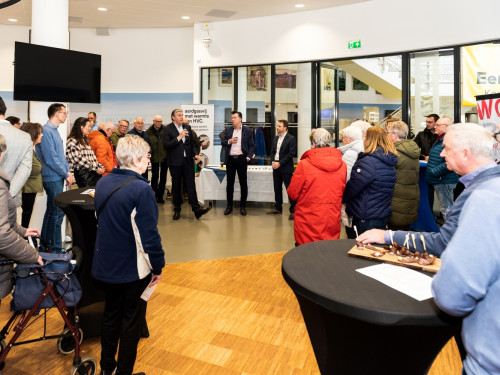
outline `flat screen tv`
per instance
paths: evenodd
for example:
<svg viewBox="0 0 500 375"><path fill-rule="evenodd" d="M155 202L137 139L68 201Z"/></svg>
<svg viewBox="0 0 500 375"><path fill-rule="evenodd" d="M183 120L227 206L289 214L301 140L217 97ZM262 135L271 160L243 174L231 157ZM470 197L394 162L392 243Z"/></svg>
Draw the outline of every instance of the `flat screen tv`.
<svg viewBox="0 0 500 375"><path fill-rule="evenodd" d="M101 71L101 55L25 43L15 41L14 84L14 100L63 102L84 103L100 103Z"/></svg>

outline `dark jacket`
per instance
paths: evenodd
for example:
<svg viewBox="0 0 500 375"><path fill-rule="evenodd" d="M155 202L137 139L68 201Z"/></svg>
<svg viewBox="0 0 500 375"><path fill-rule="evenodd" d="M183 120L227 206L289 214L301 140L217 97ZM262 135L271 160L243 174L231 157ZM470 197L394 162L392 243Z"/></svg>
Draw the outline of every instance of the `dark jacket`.
<svg viewBox="0 0 500 375"><path fill-rule="evenodd" d="M92 270L92 275L95 279L109 283L116 284L126 283L145 278L151 272L156 275L160 274L165 264L164 253L157 227L158 217L158 209L154 193L145 178L131 170L115 168L110 174L101 178L96 185L95 196L95 207L96 213L112 190L124 181L132 177L138 178L117 190L106 203L98 218L98 226Z"/></svg>
<svg viewBox="0 0 500 375"><path fill-rule="evenodd" d="M292 173L294 172L294 168L293 159L297 154L297 145L295 137L288 133L287 133L284 138L280 148L279 159L277 160L280 164L280 170L285 171ZM273 141L270 155L272 161L276 161L275 158L279 136L276 136Z"/></svg>
<svg viewBox="0 0 500 375"><path fill-rule="evenodd" d="M391 224L399 226L408 225L416 221L418 217L418 212L420 193L418 185L419 179L419 161L420 149L414 141L410 140L402 140L394 144L398 153L398 159L396 167L396 180L391 205L392 209Z"/></svg>
<svg viewBox="0 0 500 375"><path fill-rule="evenodd" d="M299 245L320 240L338 239L340 235L340 219L342 195L344 190L346 178L346 165L342 160L342 156L339 150L331 147L309 149L301 158L296 171L287 190L290 199L297 201L294 216L294 232L295 240Z"/></svg>
<svg viewBox="0 0 500 375"><path fill-rule="evenodd" d="M181 166L184 161L184 151L186 154L186 158L192 161L197 153L196 150L196 145L194 144L190 125L182 124L182 128L187 129L189 133L189 136L185 137L185 142L176 138L180 135L175 125L173 122L166 126L163 132L163 143L164 147L167 151L167 166Z"/></svg>
<svg viewBox="0 0 500 375"><path fill-rule="evenodd" d="M421 153L420 159L424 161L424 156L429 156L430 150L435 142L437 138L436 134L432 133L432 131L426 128L415 136L414 140L420 148L420 155Z"/></svg>
<svg viewBox="0 0 500 375"><path fill-rule="evenodd" d="M243 155L251 159L255 156L255 148L254 144L253 133L251 129L246 126L242 125L242 132L241 147ZM232 126L227 128L222 141L223 144L227 145L226 150L226 161L228 155L229 155L233 144L228 144L229 139L233 138L234 126Z"/></svg>
<svg viewBox="0 0 500 375"><path fill-rule="evenodd" d="M152 126L147 129L146 133L150 141L151 151L152 149L151 162L154 163L161 163L165 161L167 156L167 152L164 147L163 142L163 134L165 127L163 124L157 131L153 124Z"/></svg>
<svg viewBox="0 0 500 375"><path fill-rule="evenodd" d="M151 142L145 130L139 132L135 127L128 131L127 134L136 135L144 139L150 146L151 148Z"/></svg>
<svg viewBox="0 0 500 375"><path fill-rule="evenodd" d="M438 139L431 149L429 156L426 173L426 180L427 184L431 185L450 184L454 184L458 183L458 176L455 172L448 169L446 163L445 158L441 157L440 155L443 149L443 143L444 135Z"/></svg>
<svg viewBox="0 0 500 375"><path fill-rule="evenodd" d="M346 213L349 215L359 219L380 219L388 217L392 214L391 203L396 175L395 167L397 163L397 156L392 154L384 155L383 151L380 147L373 153L360 153L357 160L353 166L350 179L346 185L343 197L343 203L346 203Z"/></svg>

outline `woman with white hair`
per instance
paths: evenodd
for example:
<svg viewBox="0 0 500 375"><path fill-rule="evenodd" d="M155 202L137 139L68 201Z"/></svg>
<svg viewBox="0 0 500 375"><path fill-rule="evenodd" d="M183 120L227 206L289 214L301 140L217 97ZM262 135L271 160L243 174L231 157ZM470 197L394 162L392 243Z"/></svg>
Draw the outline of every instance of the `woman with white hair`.
<svg viewBox="0 0 500 375"><path fill-rule="evenodd" d="M342 130L342 138L343 146L337 148L341 151L343 160L346 164L347 168L347 175L346 182L349 181L352 168L358 157L358 155L364 151L363 138L363 134L361 129L359 126L351 125ZM341 219L345 227L346 232L349 238L355 238L355 233L352 227L352 219L345 213L345 204L342 204Z"/></svg>
<svg viewBox="0 0 500 375"><path fill-rule="evenodd" d="M95 206L98 222L98 227L92 271L92 276L99 281L105 292L105 305L102 323L101 344L101 374L132 374L141 332L145 321L146 303L140 296L149 284L153 285L159 283L165 262L160 236L157 229L158 211L155 195L148 182L142 175L147 168L151 157L149 144L139 136L127 135L119 140L116 150L116 156L120 169L114 168L111 173L101 178L97 183L95 193ZM119 344L118 359L115 359Z"/></svg>
<svg viewBox="0 0 500 375"><path fill-rule="evenodd" d="M340 151L330 146L331 136L326 129L320 128L313 130L310 134L311 149L303 154L287 190L289 198L296 201L294 220L294 234L296 243L300 245L311 242L330 239L338 239L340 235L340 218L342 197L346 181L346 165L342 160Z"/></svg>

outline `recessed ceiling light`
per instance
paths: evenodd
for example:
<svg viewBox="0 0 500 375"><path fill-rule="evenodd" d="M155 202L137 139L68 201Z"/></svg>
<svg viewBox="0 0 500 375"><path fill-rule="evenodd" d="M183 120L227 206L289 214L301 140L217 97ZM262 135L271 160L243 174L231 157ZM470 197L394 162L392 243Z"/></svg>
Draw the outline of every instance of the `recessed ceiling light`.
<svg viewBox="0 0 500 375"><path fill-rule="evenodd" d="M182 16L181 18L185 20L189 20L191 18L188 16Z"/></svg>
<svg viewBox="0 0 500 375"><path fill-rule="evenodd" d="M298 8L303 8L304 6L304 4L296 4L295 7Z"/></svg>
<svg viewBox="0 0 500 375"><path fill-rule="evenodd" d="M17 19L9 18L8 21L13 22L18 22L18 20Z"/></svg>
<svg viewBox="0 0 500 375"><path fill-rule="evenodd" d="M102 7L96 8L100 11L105 12L109 9Z"/></svg>

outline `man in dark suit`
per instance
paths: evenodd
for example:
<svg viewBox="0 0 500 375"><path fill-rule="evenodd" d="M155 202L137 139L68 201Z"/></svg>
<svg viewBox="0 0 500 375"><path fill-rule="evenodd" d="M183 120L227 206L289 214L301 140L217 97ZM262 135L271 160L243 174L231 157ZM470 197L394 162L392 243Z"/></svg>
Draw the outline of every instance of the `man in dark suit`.
<svg viewBox="0 0 500 375"><path fill-rule="evenodd" d="M293 157L294 158L297 152L297 146L295 137L288 133L288 127L289 125L287 120L278 120L276 128L278 135L274 138L271 151L273 174L273 180L275 196L275 206L274 210L268 212L268 214L281 214L282 212L283 197L282 192L282 184L284 183L287 189L289 185L294 171ZM289 220L293 220L294 213L295 201L290 200L290 211Z"/></svg>
<svg viewBox="0 0 500 375"><path fill-rule="evenodd" d="M211 209L209 208L203 208L199 205L195 187L194 164L194 160L199 161L200 157L196 152L195 144L193 143L191 129L190 125L183 124L183 111L180 109L173 109L171 116L173 122L166 126L163 132L163 142L164 146L167 151L167 162L172 178L172 188L174 211L173 219L177 221L180 217L181 206L183 202L182 191L182 183L184 179L187 190L189 202L197 220Z"/></svg>
<svg viewBox="0 0 500 375"><path fill-rule="evenodd" d="M246 202L248 193L247 178L247 164L254 155L254 146L253 133L251 129L242 125L242 113L237 111L231 111L231 118L233 126L226 129L226 132L221 143L228 145L226 149L227 193L227 206L224 215L229 215L233 210L233 198L235 177L237 172L239 178L241 194L240 203L240 212L244 217L247 213L246 208Z"/></svg>

